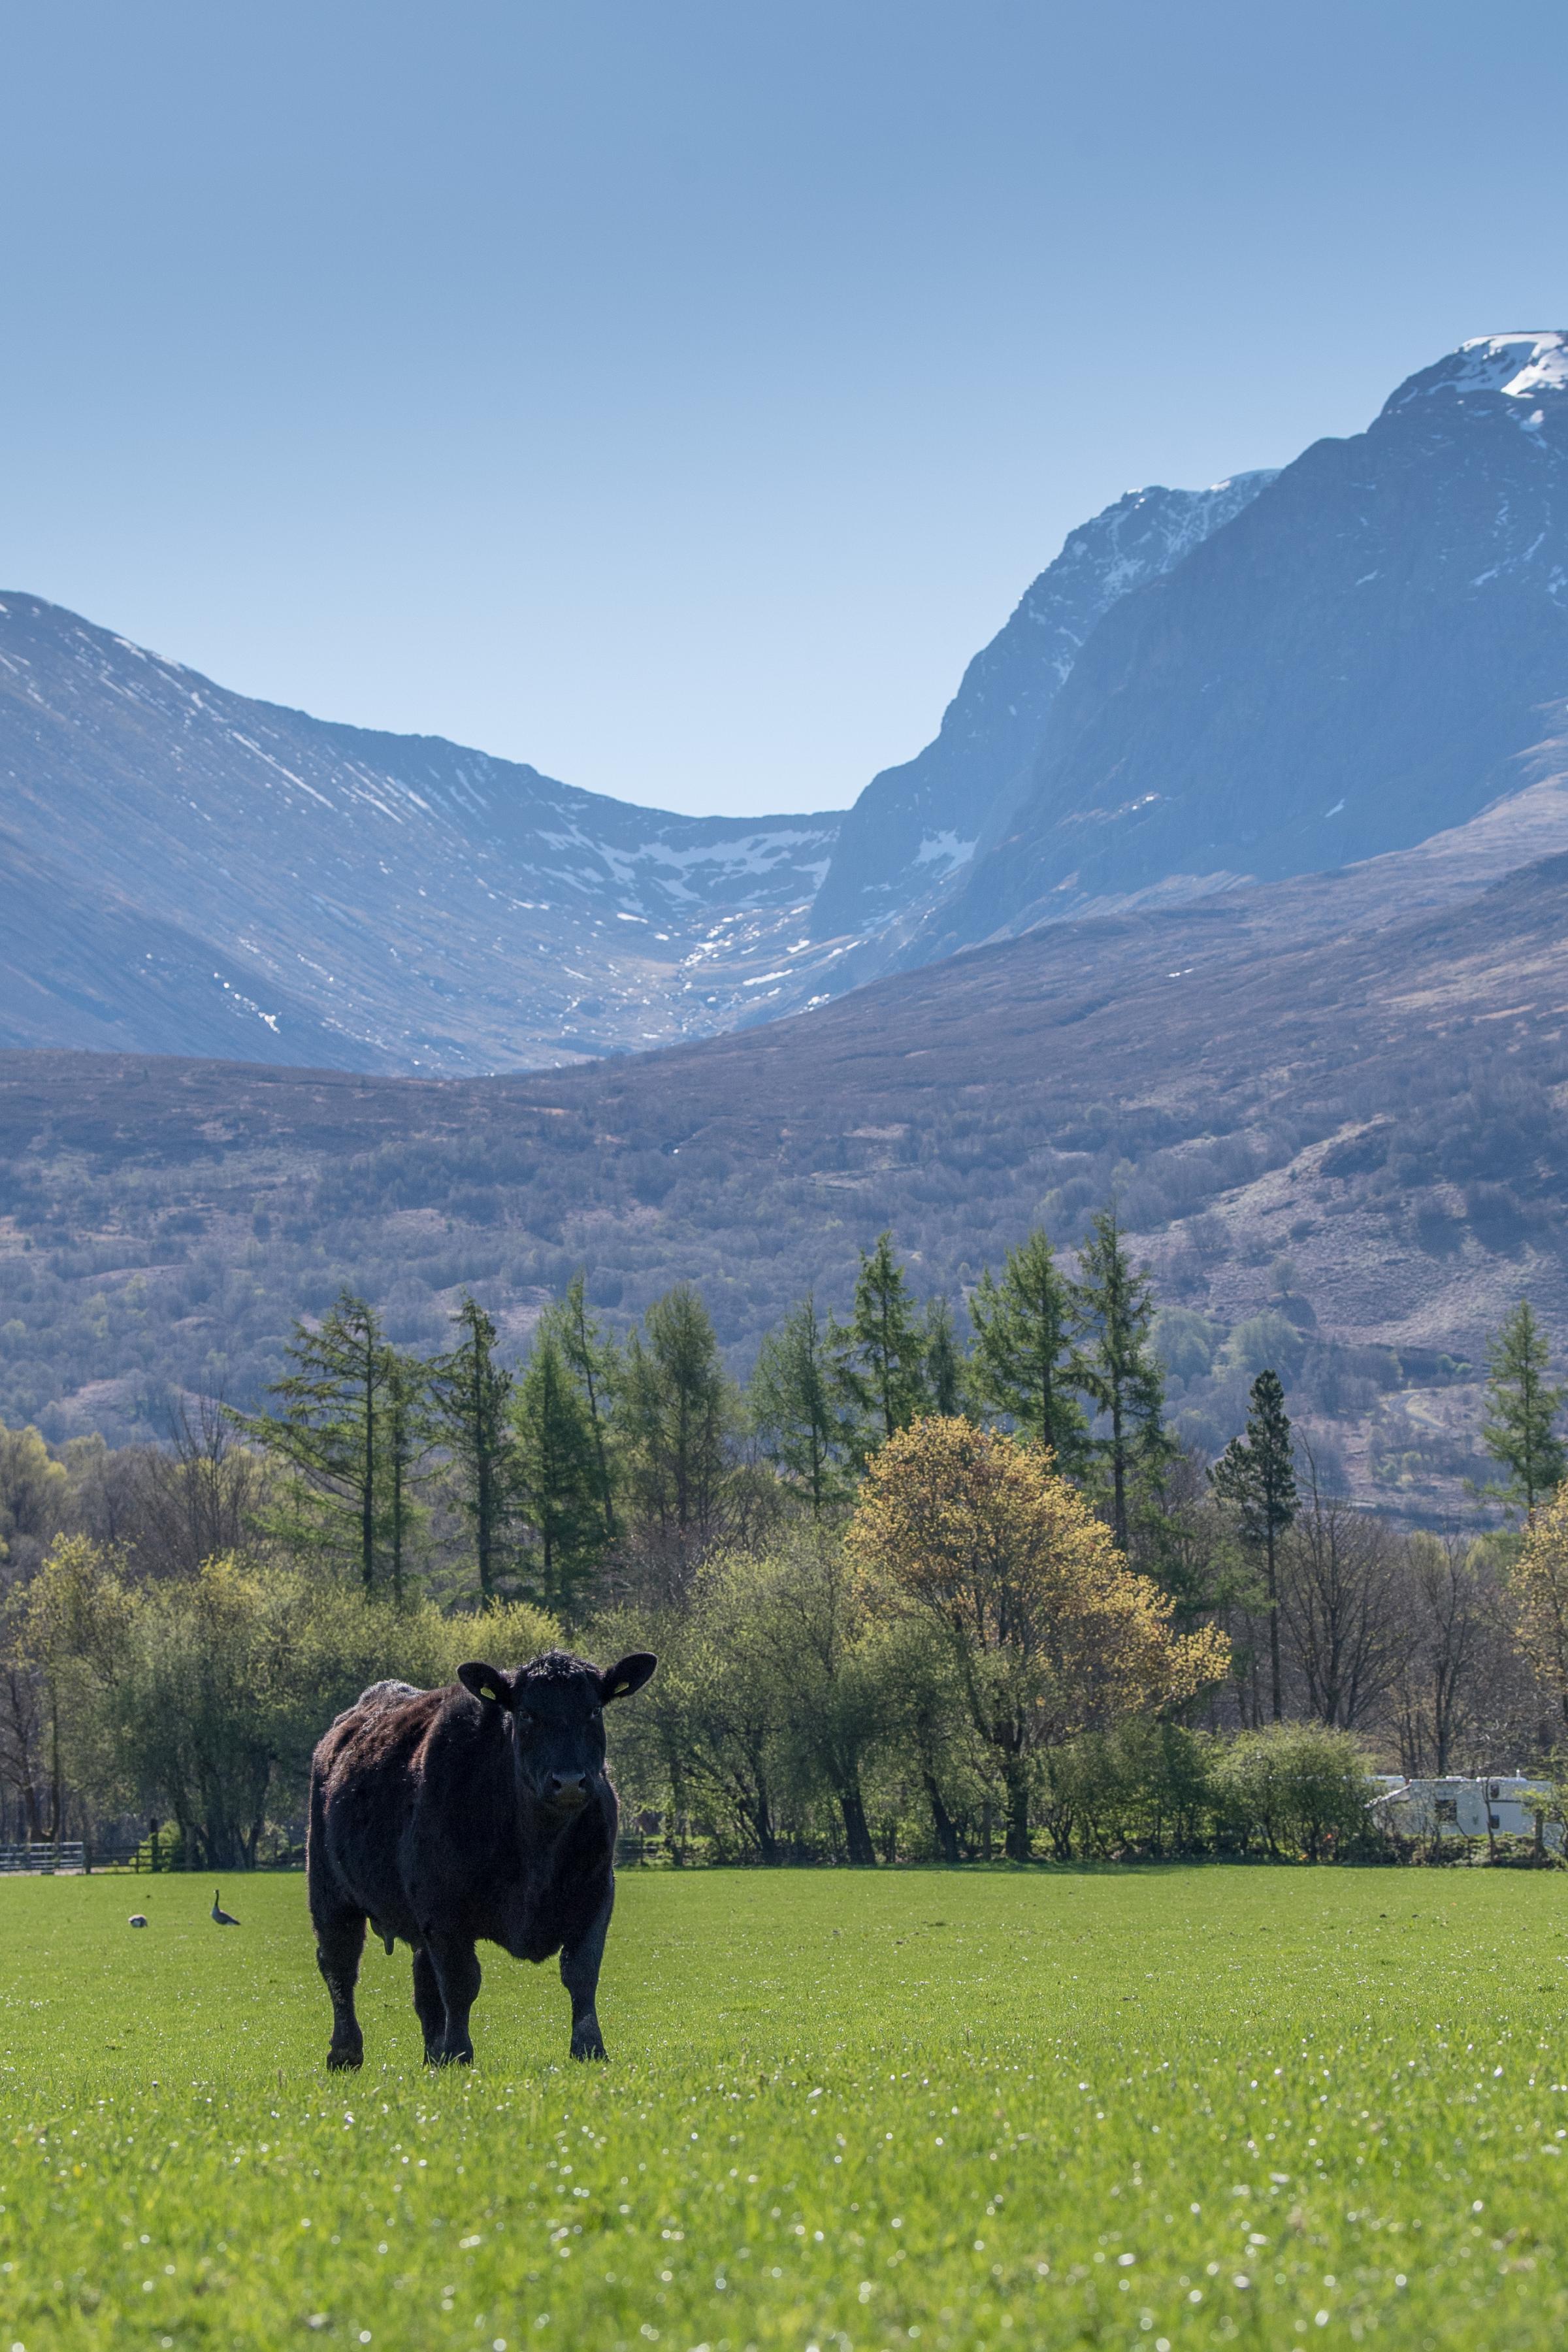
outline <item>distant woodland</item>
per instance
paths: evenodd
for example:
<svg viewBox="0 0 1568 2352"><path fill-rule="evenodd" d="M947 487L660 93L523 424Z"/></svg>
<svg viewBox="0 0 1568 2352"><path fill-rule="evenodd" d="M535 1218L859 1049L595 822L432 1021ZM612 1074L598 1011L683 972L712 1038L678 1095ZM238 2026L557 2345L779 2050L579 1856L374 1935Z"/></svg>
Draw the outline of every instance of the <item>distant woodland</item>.
<svg viewBox="0 0 1568 2352"><path fill-rule="evenodd" d="M1568 1469L1546 1336L1523 1301L1491 1340L1479 1444L1506 1526L1412 1532L1347 1501L1289 1414L1280 1376L1266 1363L1247 1384L1238 1427L1212 1458L1170 1423L1155 1304L1111 1205L1097 1210L1069 1273L1039 1227L976 1281L963 1333L944 1298L918 1297L889 1233L860 1255L848 1314L823 1316L808 1293L764 1336L744 1390L729 1376L701 1291L677 1284L620 1340L595 1312L580 1272L538 1319L523 1365L502 1364L493 1319L467 1294L433 1355L395 1345L369 1302L346 1292L295 1328L257 1407L178 1407L166 1444L121 1446L0 1427L0 1784L14 1836L145 1843L148 1865L230 1869L295 1853L309 1749L331 1715L384 1675L446 1683L464 1658L510 1664L563 1640L602 1654L651 1647L665 1666L618 1748L638 1853L651 1837L664 1859L882 1862L1078 1854L1251 1850L1318 1861L1380 1847L1365 1811L1373 1760L1421 1774L1531 1762L1554 1777L1568 1701ZM1258 1349L1300 1328L1281 1308L1252 1333Z"/></svg>

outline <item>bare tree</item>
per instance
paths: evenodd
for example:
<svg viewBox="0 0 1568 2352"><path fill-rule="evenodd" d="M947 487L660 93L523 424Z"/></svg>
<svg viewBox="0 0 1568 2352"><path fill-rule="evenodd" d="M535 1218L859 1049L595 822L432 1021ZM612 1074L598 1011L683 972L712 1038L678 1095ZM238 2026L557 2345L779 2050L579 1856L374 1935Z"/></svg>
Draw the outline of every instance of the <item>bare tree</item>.
<svg viewBox="0 0 1568 2352"><path fill-rule="evenodd" d="M1280 1602L1284 1630L1307 1715L1327 1726L1345 1729L1364 1728L1378 1717L1409 1653L1412 1634L1402 1587L1400 1548L1383 1521L1321 1490L1310 1447L1301 1446L1306 1479L1299 1514L1281 1549Z"/></svg>
<svg viewBox="0 0 1568 2352"><path fill-rule="evenodd" d="M1404 1589L1413 1637L1397 1672L1391 1700L1402 1768L1409 1774L1448 1775L1472 1728L1494 1640L1492 1597L1477 1565L1473 1539L1454 1529L1440 1537L1422 1533L1407 1538L1404 1547Z"/></svg>
<svg viewBox="0 0 1568 2352"><path fill-rule="evenodd" d="M44 1753L46 1726L43 1696L37 1669L19 1652L13 1624L0 1622L0 1784L16 1804L17 1835L23 1839L40 1839L44 1834L44 1809L48 1776Z"/></svg>
<svg viewBox="0 0 1568 2352"><path fill-rule="evenodd" d="M140 1451L134 1497L122 1536L145 1574L193 1575L209 1559L252 1546L263 1498L268 1467L257 1454L237 1441L221 1401L202 1397L194 1405L183 1398L170 1414L170 1444Z"/></svg>

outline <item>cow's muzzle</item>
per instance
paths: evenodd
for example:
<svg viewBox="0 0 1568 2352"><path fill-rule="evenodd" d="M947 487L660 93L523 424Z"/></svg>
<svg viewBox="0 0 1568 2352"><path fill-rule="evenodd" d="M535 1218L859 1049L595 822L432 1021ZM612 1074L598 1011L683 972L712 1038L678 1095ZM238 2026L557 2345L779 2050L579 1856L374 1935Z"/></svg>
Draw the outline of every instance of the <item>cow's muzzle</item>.
<svg viewBox="0 0 1568 2352"><path fill-rule="evenodd" d="M577 1810L585 1802L589 1794L589 1776L582 1770L562 1770L550 1773L546 1780L544 1792L547 1802L564 1811Z"/></svg>

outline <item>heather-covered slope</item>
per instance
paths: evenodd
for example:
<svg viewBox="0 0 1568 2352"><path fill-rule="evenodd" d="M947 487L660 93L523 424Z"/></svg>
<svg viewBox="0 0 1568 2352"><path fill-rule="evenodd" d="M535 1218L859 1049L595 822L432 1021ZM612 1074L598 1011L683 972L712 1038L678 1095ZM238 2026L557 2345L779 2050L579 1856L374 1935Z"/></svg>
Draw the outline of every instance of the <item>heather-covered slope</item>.
<svg viewBox="0 0 1568 2352"><path fill-rule="evenodd" d="M0 1055L0 1418L40 1417L52 1436L95 1424L118 1437L156 1427L175 1385L248 1398L275 1369L291 1317L320 1310L345 1280L380 1303L397 1339L430 1349L470 1286L518 1348L542 1303L583 1264L599 1308L622 1323L676 1278L699 1280L738 1369L794 1297L814 1286L823 1307L847 1306L858 1248L889 1223L913 1255L915 1288L955 1297L1037 1219L1068 1248L1113 1189L1172 1312L1173 1401L1182 1427L1216 1446L1238 1426L1259 1350L1286 1375L1291 1411L1363 1494L1415 1484L1424 1509L1463 1503L1460 1478L1477 1474L1475 1365L1487 1333L1525 1288L1552 1329L1568 1331L1568 859L1538 853L1564 835L1567 793L1549 782L1458 834L1348 873L1240 890L1187 908L1066 923L868 988L811 1015L647 1057L527 1076L445 1082L127 1056Z"/></svg>

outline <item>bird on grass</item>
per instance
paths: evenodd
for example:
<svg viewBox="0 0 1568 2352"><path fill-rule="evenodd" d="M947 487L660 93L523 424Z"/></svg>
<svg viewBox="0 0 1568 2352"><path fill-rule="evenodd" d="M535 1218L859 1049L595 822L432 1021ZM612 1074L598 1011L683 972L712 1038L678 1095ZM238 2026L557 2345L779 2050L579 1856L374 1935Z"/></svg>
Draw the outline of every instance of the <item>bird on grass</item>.
<svg viewBox="0 0 1568 2352"><path fill-rule="evenodd" d="M220 1890L215 1888L215 1899L211 1909L210 1916L214 1922L220 1926L237 1926L240 1924L238 1920L221 1907Z"/></svg>

